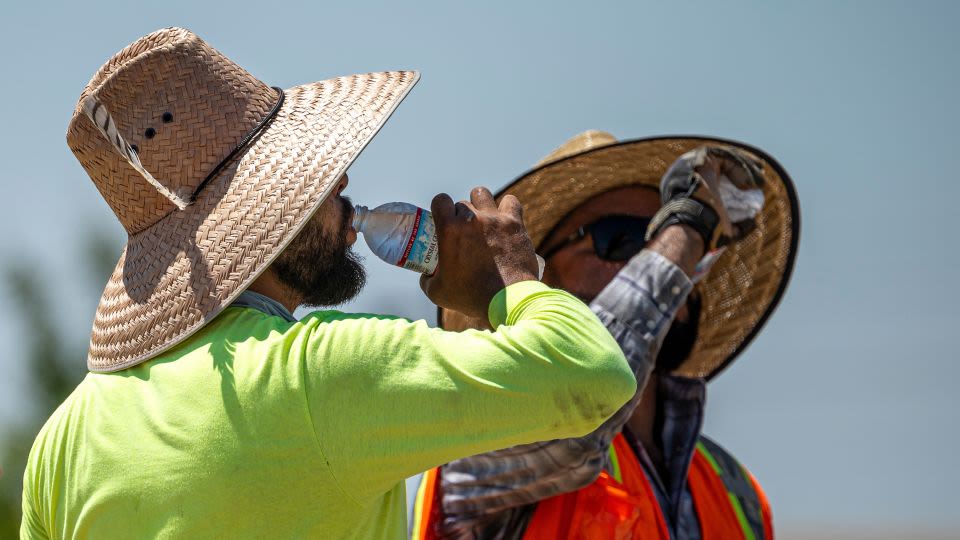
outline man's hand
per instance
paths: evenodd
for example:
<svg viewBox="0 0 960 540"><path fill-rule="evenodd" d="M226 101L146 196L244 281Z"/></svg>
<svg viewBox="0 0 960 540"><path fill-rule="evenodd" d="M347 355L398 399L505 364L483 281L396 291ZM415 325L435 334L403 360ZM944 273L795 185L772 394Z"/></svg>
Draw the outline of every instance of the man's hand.
<svg viewBox="0 0 960 540"><path fill-rule="evenodd" d="M759 189L763 184L762 167L740 151L718 146L703 146L679 156L663 176L660 189L664 206L656 215L648 233L650 241L647 247L660 253L679 266L692 277L697 263L705 253L722 244L738 241L752 229L752 219L732 223L724 199L724 191L733 192Z"/></svg>
<svg viewBox="0 0 960 540"><path fill-rule="evenodd" d="M432 201L431 208L438 235L439 258L437 270L433 275L421 277L421 286L428 298L438 306L458 311L466 315L486 320L488 305L494 295L506 286L522 281L536 280L538 265L532 244L523 224L522 207L518 200L510 195L504 197L498 208L490 191L482 186L471 190L470 202L462 201L455 204L447 194L439 194Z"/></svg>

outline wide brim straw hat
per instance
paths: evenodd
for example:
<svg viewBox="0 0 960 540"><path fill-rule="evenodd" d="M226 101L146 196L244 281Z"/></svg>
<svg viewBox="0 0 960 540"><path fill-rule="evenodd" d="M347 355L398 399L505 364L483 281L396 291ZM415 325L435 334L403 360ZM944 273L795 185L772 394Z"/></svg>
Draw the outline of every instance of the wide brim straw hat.
<svg viewBox="0 0 960 540"><path fill-rule="evenodd" d="M88 355L89 370L107 372L135 366L184 341L225 308L263 272L296 235L335 188L338 180L380 129L419 78L415 71L403 71L360 74L310 83L283 90L266 85L186 29L168 28L149 34L120 51L101 68L84 89L68 127L68 144L128 233L128 241L103 294L95 316Z"/></svg>
<svg viewBox="0 0 960 540"><path fill-rule="evenodd" d="M496 194L498 200L510 193L523 203L525 224L534 245L539 249L547 236L571 211L597 195L617 188L636 185L658 189L661 177L678 156L701 145L718 145L740 149L763 164L765 205L756 220L756 228L744 239L725 250L707 275L696 287L702 300L697 339L689 356L673 373L680 376L712 378L732 362L752 341L777 307L789 282L796 256L800 230L800 214L795 188L785 169L765 151L740 142L718 138L695 136L667 136L618 141L610 134L598 131L587 131L571 139ZM449 330L484 327L483 323L442 308L439 312L440 325Z"/></svg>

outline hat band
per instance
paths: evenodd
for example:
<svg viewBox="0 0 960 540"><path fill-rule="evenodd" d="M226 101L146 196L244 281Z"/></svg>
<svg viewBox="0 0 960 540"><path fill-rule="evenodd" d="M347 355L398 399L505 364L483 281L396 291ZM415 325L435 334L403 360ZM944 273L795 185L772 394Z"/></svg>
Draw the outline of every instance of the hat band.
<svg viewBox="0 0 960 540"><path fill-rule="evenodd" d="M237 145L207 176L198 186L191 197L190 202L195 202L198 195L212 179L216 177L227 164L240 152L255 140L265 129L267 125L278 113L284 101L285 97L284 91L278 87L271 87L279 93L277 102L265 118L258 123L252 130L245 135Z"/></svg>

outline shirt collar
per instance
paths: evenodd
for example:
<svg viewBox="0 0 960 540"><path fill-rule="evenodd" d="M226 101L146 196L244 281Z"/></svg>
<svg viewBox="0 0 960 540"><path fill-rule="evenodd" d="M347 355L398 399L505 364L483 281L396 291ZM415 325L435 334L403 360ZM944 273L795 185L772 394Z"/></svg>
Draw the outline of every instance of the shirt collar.
<svg viewBox="0 0 960 540"><path fill-rule="evenodd" d="M678 404L683 403L702 409L705 403L706 397L706 380L702 378L690 378L673 375L659 375L658 380L658 397L661 404L672 403Z"/></svg>
<svg viewBox="0 0 960 540"><path fill-rule="evenodd" d="M270 297L249 290L245 290L237 297L231 305L231 307L243 307L255 309L272 316L280 317L289 322L296 322L297 320L281 303Z"/></svg>
<svg viewBox="0 0 960 540"><path fill-rule="evenodd" d="M687 475L702 427L706 397L706 381L701 378L687 378L669 375L658 375L657 397L658 421L657 431L654 435L659 445L659 449L665 460L667 476L662 479L641 443L630 434L629 439L633 440L633 447L652 485L669 524L678 522L682 497L687 488Z"/></svg>

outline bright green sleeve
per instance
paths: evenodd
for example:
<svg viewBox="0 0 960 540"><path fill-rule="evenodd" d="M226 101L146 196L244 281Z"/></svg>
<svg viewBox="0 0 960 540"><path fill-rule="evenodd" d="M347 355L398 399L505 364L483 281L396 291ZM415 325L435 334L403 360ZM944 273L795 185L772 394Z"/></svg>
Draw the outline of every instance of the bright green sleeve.
<svg viewBox="0 0 960 540"><path fill-rule="evenodd" d="M380 316L317 312L300 321L308 334L302 360L308 405L321 450L343 489L359 502L384 492L406 477L454 459L522 443L584 435L597 427L633 395L637 384L617 344L588 307L569 294L536 282L521 282L503 289L490 303L489 316L494 331L448 332L427 326L425 322Z"/></svg>

